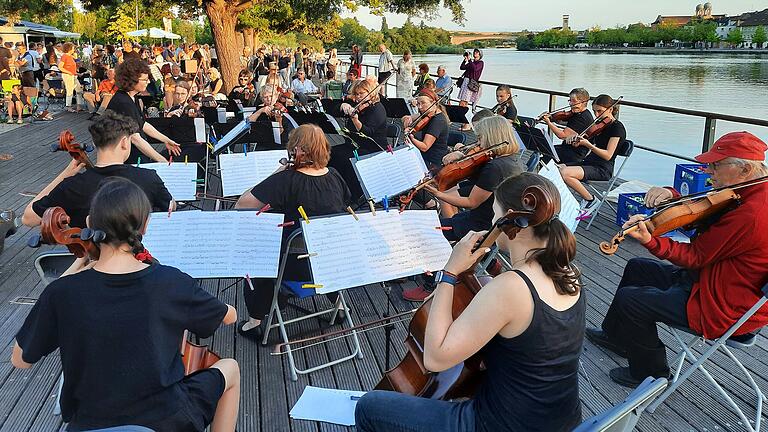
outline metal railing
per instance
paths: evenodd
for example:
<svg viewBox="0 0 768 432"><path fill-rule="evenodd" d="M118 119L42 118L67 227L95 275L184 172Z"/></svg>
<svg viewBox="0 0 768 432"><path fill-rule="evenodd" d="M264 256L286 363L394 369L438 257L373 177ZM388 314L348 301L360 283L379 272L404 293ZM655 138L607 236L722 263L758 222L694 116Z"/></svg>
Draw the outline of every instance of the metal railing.
<svg viewBox="0 0 768 432"><path fill-rule="evenodd" d="M630 101L623 99L620 105L649 110L696 117L704 119L704 132L701 150L706 153L715 141L717 121L724 121L759 126L768 127L768 120L724 114L706 111L694 110ZM481 80L478 82L483 85L496 86L504 84L512 89L547 95L549 99L548 106L548 111L556 110L556 97L569 97L568 93L560 91ZM695 162L691 157L636 144L636 148L662 155ZM372 68L375 74L379 70L377 65L361 64L367 76ZM341 64L349 66L349 62L341 62ZM450 77L454 82L459 77ZM388 83L389 87L396 84ZM483 106L477 105L481 108L489 108ZM458 101L458 99L451 99L451 101ZM436 76L434 73L429 75Z"/></svg>

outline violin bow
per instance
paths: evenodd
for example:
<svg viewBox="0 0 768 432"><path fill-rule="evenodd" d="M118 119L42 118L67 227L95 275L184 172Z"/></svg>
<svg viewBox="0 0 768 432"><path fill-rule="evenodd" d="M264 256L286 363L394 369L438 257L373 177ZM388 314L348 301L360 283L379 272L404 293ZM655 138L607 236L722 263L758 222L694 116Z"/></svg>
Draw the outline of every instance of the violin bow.
<svg viewBox="0 0 768 432"><path fill-rule="evenodd" d="M739 189L763 183L768 182L768 176L764 176L759 178L739 183L729 186L723 186L703 191L696 192L683 196L666 200L656 207L657 209L662 210L667 208L672 205L682 202L693 200L711 193L721 191L727 189Z"/></svg>

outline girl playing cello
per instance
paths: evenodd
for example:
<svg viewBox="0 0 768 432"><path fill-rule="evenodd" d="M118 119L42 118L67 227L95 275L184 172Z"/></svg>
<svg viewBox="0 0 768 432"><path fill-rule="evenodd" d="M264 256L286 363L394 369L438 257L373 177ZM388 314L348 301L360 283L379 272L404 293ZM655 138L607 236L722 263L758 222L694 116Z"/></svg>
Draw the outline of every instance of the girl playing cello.
<svg viewBox="0 0 768 432"><path fill-rule="evenodd" d="M141 425L157 431L202 431L211 423L213 431L235 431L239 401L239 367L233 359L221 359L210 368L185 376L180 351L184 330L188 329L201 337L209 337L222 324L230 324L236 322L236 311L203 290L194 279L178 270L153 261L141 243L142 233L146 232L151 206L144 192L132 182L121 177L105 180L93 199L88 222L90 227L105 234L104 240L98 243L99 260L91 263L82 258L62 277L46 287L17 334L11 361L16 368L27 368L59 348L64 376L61 403L63 419L69 423L67 431L91 430L126 424Z"/></svg>
<svg viewBox="0 0 768 432"><path fill-rule="evenodd" d="M408 431L569 431L582 420L578 386L578 360L583 346L585 300L580 290L579 271L571 263L576 253L576 239L556 216L540 224L520 230L512 241L503 232L495 242L511 256L513 270L496 277L479 291L460 315L454 320L452 313L453 292L456 276L467 270L488 251L482 249L472 252L483 233L471 232L455 246L442 274L433 298L424 334L424 366L431 371L445 371L483 349L487 375L473 400L454 402L423 398L386 391L370 391L356 403L356 425L359 432ZM558 209L560 200L557 190L551 182L536 174L524 173L503 181L495 191L494 211L498 219L510 209L523 210L522 192L529 186L538 186L548 192Z"/></svg>

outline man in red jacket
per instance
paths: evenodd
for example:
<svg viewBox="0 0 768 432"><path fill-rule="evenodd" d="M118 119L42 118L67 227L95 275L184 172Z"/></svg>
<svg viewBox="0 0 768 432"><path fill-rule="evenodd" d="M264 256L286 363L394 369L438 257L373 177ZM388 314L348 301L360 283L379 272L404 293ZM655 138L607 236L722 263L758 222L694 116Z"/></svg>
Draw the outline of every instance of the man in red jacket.
<svg viewBox="0 0 768 432"><path fill-rule="evenodd" d="M629 366L610 370L610 379L624 386L635 387L647 376L668 377L669 373L665 347L658 337L656 322L686 327L710 339L719 337L741 317L762 295L761 288L768 280L768 215L768 182L736 189L740 198L738 206L727 212L691 240L690 244L676 242L668 238L651 236L640 215L632 216L625 226L638 222L640 228L629 235L645 246L651 254L672 264L651 259L635 258L628 262L614 298L600 329L590 328L585 331L589 340L629 360ZM706 163L715 188L734 185L767 176L768 170L764 164L767 145L749 132L733 132L725 135L715 142L711 150L696 157L701 163ZM736 332L736 336L755 331L768 323L768 307L760 310ZM656 205L678 194L672 189L653 188L645 198L649 204Z"/></svg>

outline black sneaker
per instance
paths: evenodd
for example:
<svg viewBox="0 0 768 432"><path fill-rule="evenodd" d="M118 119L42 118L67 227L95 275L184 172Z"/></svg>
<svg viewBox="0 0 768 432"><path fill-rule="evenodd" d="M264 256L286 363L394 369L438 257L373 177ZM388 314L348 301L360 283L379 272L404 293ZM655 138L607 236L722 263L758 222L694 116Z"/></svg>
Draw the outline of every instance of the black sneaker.
<svg viewBox="0 0 768 432"><path fill-rule="evenodd" d="M624 358L628 357L626 349L611 341L606 333L600 329L594 328L586 328L585 333L586 338L594 344L598 346L606 349Z"/></svg>
<svg viewBox="0 0 768 432"><path fill-rule="evenodd" d="M258 341L263 337L264 320L261 321L261 324L248 330L243 330L244 325L250 321L248 320L240 320L237 325L237 332L244 337Z"/></svg>
<svg viewBox="0 0 768 432"><path fill-rule="evenodd" d="M635 388L639 386L645 379L638 379L631 374L629 367L619 367L613 369L609 371L609 375L612 381L623 386L631 388ZM671 376L668 371L665 373L657 375L659 376L654 375L655 378L659 378L662 377L671 380Z"/></svg>

